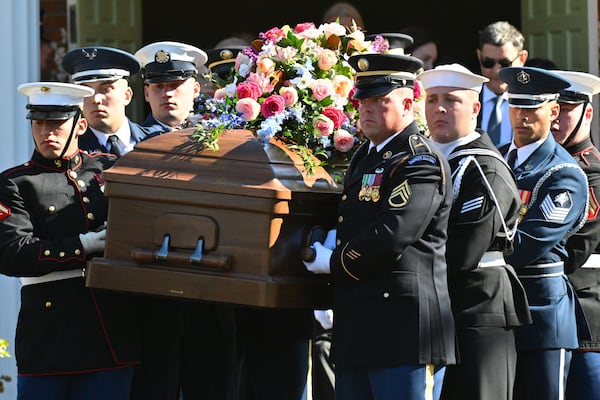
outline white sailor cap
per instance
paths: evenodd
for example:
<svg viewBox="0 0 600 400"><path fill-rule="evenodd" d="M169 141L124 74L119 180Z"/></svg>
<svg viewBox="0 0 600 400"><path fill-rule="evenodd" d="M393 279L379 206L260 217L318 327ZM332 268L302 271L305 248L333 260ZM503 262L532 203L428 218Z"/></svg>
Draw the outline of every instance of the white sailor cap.
<svg viewBox="0 0 600 400"><path fill-rule="evenodd" d="M490 80L483 76L473 73L462 65L455 63L451 64L439 65L432 69L420 73L416 78L421 81L425 90L435 87L453 87L481 92L483 83L484 83Z"/></svg>
<svg viewBox="0 0 600 400"><path fill-rule="evenodd" d="M27 105L29 112L25 118L35 120L66 120L76 115L83 105L83 99L94 94L94 90L86 86L68 83L56 82L34 82L22 84L18 88L18 92L29 97L29 101Z"/></svg>
<svg viewBox="0 0 600 400"><path fill-rule="evenodd" d="M135 56L141 61L143 69L143 77L146 84L151 83L182 80L186 80L191 77L197 77L198 73L206 71L205 64L208 58L206 52L194 46L183 43L168 41L162 41L149 44L136 51Z"/></svg>
<svg viewBox="0 0 600 400"><path fill-rule="evenodd" d="M600 93L600 78L595 75L589 73L573 71L567 71L555 70L554 72L567 79L570 83L569 87L560 91L558 101L565 103L576 104L586 102L591 102L593 95Z"/></svg>

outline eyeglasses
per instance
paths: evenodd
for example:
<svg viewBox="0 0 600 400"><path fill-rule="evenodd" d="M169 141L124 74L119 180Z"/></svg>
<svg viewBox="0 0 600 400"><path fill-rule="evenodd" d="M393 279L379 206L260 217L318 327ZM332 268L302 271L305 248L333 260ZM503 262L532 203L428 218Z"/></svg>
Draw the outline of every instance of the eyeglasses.
<svg viewBox="0 0 600 400"><path fill-rule="evenodd" d="M515 60L519 57L520 53L512 60L510 60L506 58L502 59L499 60L487 57L480 58L480 62L483 67L489 69L494 68L496 64L498 64L503 68L511 66Z"/></svg>

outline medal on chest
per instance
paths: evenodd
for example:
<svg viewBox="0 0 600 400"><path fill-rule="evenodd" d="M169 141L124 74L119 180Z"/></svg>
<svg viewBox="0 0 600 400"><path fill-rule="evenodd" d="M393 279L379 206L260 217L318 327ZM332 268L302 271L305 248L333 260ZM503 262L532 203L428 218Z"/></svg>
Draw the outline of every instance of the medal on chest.
<svg viewBox="0 0 600 400"><path fill-rule="evenodd" d="M369 201L378 202L380 198L380 187L383 175L379 169L377 169L375 174L364 174L362 178L362 184L358 196L359 201Z"/></svg>
<svg viewBox="0 0 600 400"><path fill-rule="evenodd" d="M523 190L519 190L519 196L521 200L521 206L519 210L519 214L518 221L520 223L526 214L528 210L528 205L531 198L532 191Z"/></svg>

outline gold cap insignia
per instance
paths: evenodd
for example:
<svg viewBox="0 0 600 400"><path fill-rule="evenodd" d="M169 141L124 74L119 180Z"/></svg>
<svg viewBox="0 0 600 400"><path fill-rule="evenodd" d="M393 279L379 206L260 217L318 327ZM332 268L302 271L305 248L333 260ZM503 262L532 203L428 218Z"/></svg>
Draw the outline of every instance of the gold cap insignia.
<svg viewBox="0 0 600 400"><path fill-rule="evenodd" d="M46 86L42 86L41 88L40 86L40 91L43 92L48 92L52 89Z"/></svg>
<svg viewBox="0 0 600 400"><path fill-rule="evenodd" d="M160 50L155 53L155 61L159 63L165 63L169 61L170 61L170 55L167 51L161 50Z"/></svg>
<svg viewBox="0 0 600 400"><path fill-rule="evenodd" d="M358 67L361 71L365 71L369 69L369 61L365 58L361 58L360 60L359 58L357 65Z"/></svg>
<svg viewBox="0 0 600 400"><path fill-rule="evenodd" d="M220 51L220 58L223 60L227 60L233 58L233 53L232 51L228 49L223 49L225 50Z"/></svg>

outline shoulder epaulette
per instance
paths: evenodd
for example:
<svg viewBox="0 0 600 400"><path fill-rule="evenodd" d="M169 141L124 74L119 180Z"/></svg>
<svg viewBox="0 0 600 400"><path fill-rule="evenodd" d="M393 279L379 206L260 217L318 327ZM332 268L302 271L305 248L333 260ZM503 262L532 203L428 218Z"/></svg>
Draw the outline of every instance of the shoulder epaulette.
<svg viewBox="0 0 600 400"><path fill-rule="evenodd" d="M414 134L409 137L409 145L411 149L413 155L424 154L429 154L433 153L429 144L422 135L418 134Z"/></svg>

